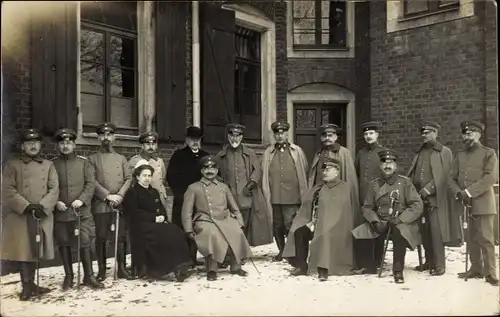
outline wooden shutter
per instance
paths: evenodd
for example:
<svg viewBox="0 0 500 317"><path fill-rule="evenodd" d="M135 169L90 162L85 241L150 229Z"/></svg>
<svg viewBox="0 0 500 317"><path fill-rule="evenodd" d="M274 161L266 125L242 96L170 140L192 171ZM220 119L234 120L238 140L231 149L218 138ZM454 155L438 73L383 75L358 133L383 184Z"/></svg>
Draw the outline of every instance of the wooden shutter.
<svg viewBox="0 0 500 317"><path fill-rule="evenodd" d="M178 1L180 2L156 2L156 50L155 54L156 66L156 114L155 118L157 130L160 140L164 140L183 141L185 136L186 114L186 105L187 101L186 94L186 47L187 43L186 30L186 26L188 10L188 2Z"/></svg>
<svg viewBox="0 0 500 317"><path fill-rule="evenodd" d="M235 16L234 11L221 9L207 3L200 3L200 15L201 63L201 99L204 135L204 142L220 144L225 142L225 125L229 122L235 120L234 107L235 51Z"/></svg>
<svg viewBox="0 0 500 317"><path fill-rule="evenodd" d="M59 127L77 128L77 62L77 42L77 3L43 2L33 4L31 32L32 36L32 94L33 116L33 126L39 129L46 135L52 135ZM42 6L50 6L50 14L46 14L48 10Z"/></svg>

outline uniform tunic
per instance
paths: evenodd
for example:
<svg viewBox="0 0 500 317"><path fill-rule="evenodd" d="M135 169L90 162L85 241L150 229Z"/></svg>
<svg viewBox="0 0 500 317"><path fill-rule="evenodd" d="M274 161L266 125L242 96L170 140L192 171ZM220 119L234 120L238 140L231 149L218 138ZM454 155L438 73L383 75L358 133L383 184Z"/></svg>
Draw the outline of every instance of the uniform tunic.
<svg viewBox="0 0 500 317"><path fill-rule="evenodd" d="M235 150L231 148L227 152L228 177L225 180L229 186L234 197L240 209L246 209L251 208L252 202L252 196L246 196L243 192L243 190L249 181L247 174L245 163L242 151L240 147Z"/></svg>
<svg viewBox="0 0 500 317"><path fill-rule="evenodd" d="M426 143L418 155L416 166L416 168L413 174L413 183L418 191L423 188L433 180L433 178L430 159L432 151L433 143ZM432 191L429 189L428 198L429 204L433 207L435 207L437 202L434 196L429 196L435 194L435 187L432 187Z"/></svg>
<svg viewBox="0 0 500 317"><path fill-rule="evenodd" d="M291 155L288 145L284 151L277 150L271 162L269 170L270 174L269 178L270 182L271 202L273 204L287 205L296 204L300 204L301 200L298 177L294 161Z"/></svg>
<svg viewBox="0 0 500 317"><path fill-rule="evenodd" d="M379 152L386 149L377 143L374 144L371 144L364 147L359 151L355 161L355 166L359 182L359 200L361 205L363 204L368 190L369 185L371 181L380 176L380 159L378 155Z"/></svg>
<svg viewBox="0 0 500 317"><path fill-rule="evenodd" d="M154 188L159 192L161 201L166 210L167 208L167 192L165 187L166 171L165 164L162 158L156 156L152 156L142 153L132 157L129 161L129 166L130 174L132 175L136 165L139 160L144 159L154 168L154 172L152 176L151 185Z"/></svg>

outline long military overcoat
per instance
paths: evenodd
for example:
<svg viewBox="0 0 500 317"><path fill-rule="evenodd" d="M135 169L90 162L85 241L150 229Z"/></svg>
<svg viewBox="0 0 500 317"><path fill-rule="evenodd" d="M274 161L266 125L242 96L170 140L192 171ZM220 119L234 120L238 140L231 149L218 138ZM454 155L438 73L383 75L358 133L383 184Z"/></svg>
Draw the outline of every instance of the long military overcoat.
<svg viewBox="0 0 500 317"><path fill-rule="evenodd" d="M54 207L58 199L59 191L58 176L52 161L46 160L39 157L34 160L22 154L20 157L11 159L6 162L3 173L2 222L0 256L1 260L36 262L36 248L35 233L32 229L34 221L32 215L23 213L28 204L40 204L44 206L45 217L40 222L43 236L40 251L41 259L54 259L53 224L54 220L53 215Z"/></svg>

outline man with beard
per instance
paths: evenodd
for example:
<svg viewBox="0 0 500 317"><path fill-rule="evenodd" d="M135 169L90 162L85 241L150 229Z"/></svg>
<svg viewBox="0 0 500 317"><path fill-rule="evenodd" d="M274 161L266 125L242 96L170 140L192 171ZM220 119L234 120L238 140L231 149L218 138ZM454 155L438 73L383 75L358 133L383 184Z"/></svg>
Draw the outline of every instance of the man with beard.
<svg viewBox="0 0 500 317"><path fill-rule="evenodd" d="M298 146L288 141L288 132L290 125L286 122L276 121L271 126L276 143L270 146L264 151L262 161L262 169L263 171L262 182L263 193L269 210L272 210L272 222L273 232L279 252L273 259L273 261L282 261L282 256L285 245L285 239L288 234L294 218L302 202L302 198L307 189L307 180L306 176L308 163L305 155L302 149Z"/></svg>
<svg viewBox="0 0 500 317"><path fill-rule="evenodd" d="M305 197L300 209L292 224L283 255L286 258L291 258L290 262L296 269L290 274L294 276L305 275L312 272L317 272L320 281L326 281L329 275L352 275L353 261L353 242L351 232L353 225L351 202L347 183L339 179L340 162L332 158L325 158L322 167L322 177L323 183L315 186Z"/></svg>
<svg viewBox="0 0 500 317"><path fill-rule="evenodd" d="M228 186L216 179L218 171L216 160L211 156L204 156L200 161L202 179L190 185L185 192L182 210L182 220L184 229L190 240L195 242L200 252L205 258L207 273L207 280L212 281L217 280L217 269L227 256L230 258L230 273L245 277L248 273L241 268L241 261L252 256L251 251L242 229L244 225L242 216Z"/></svg>
<svg viewBox="0 0 500 317"><path fill-rule="evenodd" d="M174 197L172 215L172 222L183 229L182 220L182 210L184 195L189 185L200 180L201 176L198 163L200 158L209 154L201 148L202 130L198 127L192 126L187 128L185 141L186 145L184 148L176 150L173 154L169 162L167 170L167 181L173 193ZM197 251L196 243L189 239L188 240L194 265L201 265L204 264L196 259Z"/></svg>
<svg viewBox="0 0 500 317"><path fill-rule="evenodd" d="M270 210L268 210L260 187L261 179L261 168L260 163L253 150L241 144L245 127L239 124L232 123L227 125L228 144L218 153L217 158L220 166L219 171L222 177L222 181L228 185L232 194L236 201L243 218L245 235L251 246L257 246L271 243L273 239L271 225L272 216Z"/></svg>
<svg viewBox="0 0 500 317"><path fill-rule="evenodd" d="M95 188L95 170L85 157L78 156L74 153L75 147L76 134L74 130L64 128L56 131L54 137L61 155L53 161L59 178L59 199L56 205L54 219L55 217L54 234L55 238L63 264L65 276L62 286L63 291L73 287L73 281L72 248L77 249L75 233L77 229L77 216L80 217L80 226L79 230L80 244L79 250L84 273L83 284L92 288L104 288L103 284L97 281L93 272L90 245L92 239L95 235L95 227L91 211L91 202Z"/></svg>
<svg viewBox="0 0 500 317"><path fill-rule="evenodd" d="M361 127L366 145L359 151L354 164L356 169L359 182L359 202L362 207L371 181L380 176L380 159L377 153L387 150L378 143L379 133L379 123L375 121L370 121L362 124ZM355 240L355 251L356 265L359 270L358 273L362 273L375 274L377 266L379 265L383 250L383 240Z"/></svg>
<svg viewBox="0 0 500 317"><path fill-rule="evenodd" d="M439 124L428 121L422 123L420 131L424 142L414 157L408 174L424 203L424 212L419 222L425 254L425 263L415 269L420 271L429 270L432 275L437 276L444 275L446 266L445 251L445 245L455 245L461 238L459 214L453 210L448 189L447 179L452 163L452 151L437 140L440 128Z"/></svg>
<svg viewBox="0 0 500 317"><path fill-rule="evenodd" d="M484 276L487 283L497 286L498 282L496 271L496 266L494 240L494 221L496 210L494 191L493 186L498 178L498 160L495 151L481 144L480 139L485 127L482 123L474 121L461 122L462 136L465 149L458 151L454 159L449 180L450 186L455 198L465 206L471 206L468 222L468 241L471 266L468 272L459 273L459 278L480 278Z"/></svg>
<svg viewBox="0 0 500 317"><path fill-rule="evenodd" d="M353 230L354 237L358 239L378 239L385 240L388 233L389 227L391 233L390 237L393 242L393 269L394 279L396 283L404 283L404 278L403 273L405 261L406 249L408 246L412 250L421 243L421 239L417 220L419 219L423 211L423 203L415 188L409 178L397 174L397 156L392 150L385 150L378 153L381 162L380 167L383 175L371 182L362 209L363 215L367 222L364 223ZM393 198L395 200L394 209L392 209L391 202Z"/></svg>
<svg viewBox="0 0 500 317"><path fill-rule="evenodd" d="M22 288L20 300L25 301L37 294L47 294L50 289L34 284L35 276L38 259L49 260L54 258L53 235L53 210L59 196L59 188L57 172L52 162L40 157L42 135L35 129L27 129L21 133L21 146L22 154L18 157L12 158L7 161L3 169L2 212L2 225L0 244L0 260L13 261L19 266ZM40 239L38 244L36 237L38 219L40 227Z"/></svg>
<svg viewBox="0 0 500 317"><path fill-rule="evenodd" d="M114 240L114 233L117 214L114 215L114 210L118 210L123 200L123 198L130 185L131 180L131 176L127 160L124 156L116 152L112 145L115 139L116 126L112 123L103 123L97 127L96 131L101 144L98 152L88 157L95 170L96 186L93 202L92 200L92 213L94 218L96 233L95 249L99 268L97 279L103 281L106 277L106 242L110 239ZM118 255L117 259L118 269L117 278L133 279L132 275L126 270L126 240L127 238L126 223L124 219L120 214L118 233L119 237L118 242Z"/></svg>

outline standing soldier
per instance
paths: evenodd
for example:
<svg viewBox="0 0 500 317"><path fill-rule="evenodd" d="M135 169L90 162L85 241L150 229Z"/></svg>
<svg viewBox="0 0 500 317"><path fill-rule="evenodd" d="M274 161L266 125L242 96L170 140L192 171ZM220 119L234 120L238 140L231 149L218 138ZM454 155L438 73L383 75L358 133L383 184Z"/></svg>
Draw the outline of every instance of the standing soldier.
<svg viewBox="0 0 500 317"><path fill-rule="evenodd" d="M57 172L52 162L44 159L40 156L42 135L36 129L26 129L21 135L21 147L22 153L20 157L12 158L7 161L3 170L2 221L0 259L7 261L16 261L19 265L22 287L22 291L19 300L26 301L36 294L44 294L51 291L34 283L38 260L49 260L54 258L53 236L53 210L59 196L59 188ZM38 245L36 236L39 231L36 229L40 229L40 245ZM40 228L36 225L39 218Z"/></svg>
<svg viewBox="0 0 500 317"><path fill-rule="evenodd" d="M192 126L187 128L185 141L186 145L184 148L176 150L173 154L169 162L167 169L167 181L173 193L174 197L172 216L172 222L183 229L182 220L182 210L184 194L189 185L200 180L201 175L198 163L201 157L208 155L201 147L202 130L198 127ZM188 239L189 244L194 265L201 265L204 264L196 259L197 251L197 246L192 240Z"/></svg>
<svg viewBox="0 0 500 317"><path fill-rule="evenodd" d="M116 230L115 225L117 215L113 215L113 210L121 204L124 196L130 185L131 177L127 160L123 155L117 153L114 149L112 145L115 139L116 126L112 123L103 123L97 127L96 131L101 142L98 152L89 156L89 160L92 164L95 170L96 186L94 198L92 202L92 213L94 218L96 233L96 252L99 268L97 279L104 280L106 276L106 242L111 236L112 230ZM118 267L117 275L119 278L132 279L131 275L126 269L126 240L127 236L125 227L126 223L123 217L120 217L118 232L119 236L117 261Z"/></svg>
<svg viewBox="0 0 500 317"><path fill-rule="evenodd" d="M90 246L91 240L95 235L94 223L91 212L91 202L95 188L95 170L85 157L78 156L74 153L75 147L76 133L71 129L60 129L55 133L54 138L58 145L61 155L53 161L59 178L59 200L56 205L54 219L55 217L54 235L64 267L65 277L62 286L63 291L73 287L72 245L75 249L75 243L74 230L79 229L80 245L80 254L84 272L83 284L95 288L103 288L103 284L97 281L93 272ZM80 228L77 227L77 213L80 218Z"/></svg>
<svg viewBox="0 0 500 317"><path fill-rule="evenodd" d="M415 268L420 271L429 270L435 276L444 275L446 266L445 246L456 242L461 239L460 224L458 217L459 213L454 212L450 203L447 179L453 159L451 150L436 140L441 127L436 122L423 122L420 130L424 142L414 157L408 174L424 203L424 211L419 225L425 252L425 263Z"/></svg>
<svg viewBox="0 0 500 317"><path fill-rule="evenodd" d="M360 206L363 205L370 183L376 178L380 177L380 159L378 153L385 150L387 150L378 143L379 135L379 123L375 121L370 121L362 124L361 127L366 145L360 149L355 159L355 166L359 182L359 198ZM360 273L365 272L371 274L376 273L375 268L379 265L383 250L383 241L373 239L368 242L364 240L355 240L355 251L357 268L361 269ZM373 270L367 271L368 267Z"/></svg>
<svg viewBox="0 0 500 317"><path fill-rule="evenodd" d="M262 161L263 171L262 181L263 193L267 203L269 210L272 210L272 220L273 232L279 251L278 255L274 257L273 261L281 261L283 252L285 245L285 238L288 234L294 218L302 202L302 198L307 189L307 179L306 175L308 166L307 159L302 149L298 146L288 141L288 131L290 127L289 123L278 121L271 125L276 143L268 147L264 152Z"/></svg>
<svg viewBox="0 0 500 317"><path fill-rule="evenodd" d="M237 203L243 218L244 224L244 232L251 246L265 245L271 243L273 238L271 225L272 217L271 211L267 207L260 187L261 181L261 168L260 163L253 150L241 144L245 127L242 125L233 123L227 125L228 139L228 144L218 153L217 157L220 166L219 170L223 180L229 187Z"/></svg>
<svg viewBox="0 0 500 317"><path fill-rule="evenodd" d="M409 178L397 174L396 154L393 151L387 150L379 152L379 157L381 162L380 167L383 175L371 182L362 209L363 215L367 222L364 223L353 230L354 237L358 239L378 239L385 240L388 233L389 227L391 232L390 237L393 242L393 269L394 279L396 283L404 283L404 278L403 273L405 262L406 249L408 246L412 250L421 243L421 239L417 220L419 219L423 211L423 203L415 188ZM396 200L393 207L391 203L392 199Z"/></svg>
<svg viewBox="0 0 500 317"><path fill-rule="evenodd" d="M468 241L470 253L471 268L468 272L459 273L459 278L480 278L484 276L487 283L496 286L498 282L496 271L496 265L493 228L496 211L495 199L493 186L498 178L498 160L495 151L482 145L480 139L485 126L477 121L461 122L463 144L465 144L465 149L457 152L453 162L449 183L456 199L462 201L463 204L472 206L470 209Z"/></svg>

